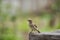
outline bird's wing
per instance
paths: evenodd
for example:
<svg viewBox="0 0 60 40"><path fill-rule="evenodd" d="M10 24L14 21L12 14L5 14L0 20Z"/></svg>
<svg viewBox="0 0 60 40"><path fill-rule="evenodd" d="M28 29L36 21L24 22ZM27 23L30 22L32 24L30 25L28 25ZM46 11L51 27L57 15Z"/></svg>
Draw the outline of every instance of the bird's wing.
<svg viewBox="0 0 60 40"><path fill-rule="evenodd" d="M34 27L36 27L37 29L37 27L34 23Z"/></svg>

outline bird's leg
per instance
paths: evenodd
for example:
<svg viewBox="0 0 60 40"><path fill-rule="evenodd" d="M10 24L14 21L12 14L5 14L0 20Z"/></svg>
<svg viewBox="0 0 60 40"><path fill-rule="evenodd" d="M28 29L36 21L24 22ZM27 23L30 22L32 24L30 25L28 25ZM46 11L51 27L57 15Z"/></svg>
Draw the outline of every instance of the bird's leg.
<svg viewBox="0 0 60 40"><path fill-rule="evenodd" d="M33 29L32 29L30 33L32 33Z"/></svg>

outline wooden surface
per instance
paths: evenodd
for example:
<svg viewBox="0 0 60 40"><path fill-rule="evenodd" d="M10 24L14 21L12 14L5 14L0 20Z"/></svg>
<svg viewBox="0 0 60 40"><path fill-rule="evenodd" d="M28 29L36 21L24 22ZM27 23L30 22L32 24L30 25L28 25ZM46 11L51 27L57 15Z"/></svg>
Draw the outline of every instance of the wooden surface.
<svg viewBox="0 0 60 40"><path fill-rule="evenodd" d="M30 32L29 35L29 40L60 40L60 33L56 32L52 32L48 33L49 32L38 33L34 33ZM59 30L59 32L60 32L60 31Z"/></svg>

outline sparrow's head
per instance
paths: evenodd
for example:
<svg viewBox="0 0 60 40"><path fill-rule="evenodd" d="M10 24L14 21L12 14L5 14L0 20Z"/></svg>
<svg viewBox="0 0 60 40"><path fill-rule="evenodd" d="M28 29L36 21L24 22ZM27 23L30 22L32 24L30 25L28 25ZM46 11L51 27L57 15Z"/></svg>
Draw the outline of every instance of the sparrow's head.
<svg viewBox="0 0 60 40"><path fill-rule="evenodd" d="M31 23L32 23L32 19L28 19L28 22Z"/></svg>

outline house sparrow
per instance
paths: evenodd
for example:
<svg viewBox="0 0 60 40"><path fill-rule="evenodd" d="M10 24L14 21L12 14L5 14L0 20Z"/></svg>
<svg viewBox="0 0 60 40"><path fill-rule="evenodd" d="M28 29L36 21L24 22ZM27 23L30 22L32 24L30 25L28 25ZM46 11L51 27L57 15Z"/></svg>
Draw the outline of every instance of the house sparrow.
<svg viewBox="0 0 60 40"><path fill-rule="evenodd" d="M37 31L39 33L41 32L38 30L36 25L32 23L32 20L30 19L28 19L29 25L32 30L31 32L33 31Z"/></svg>

